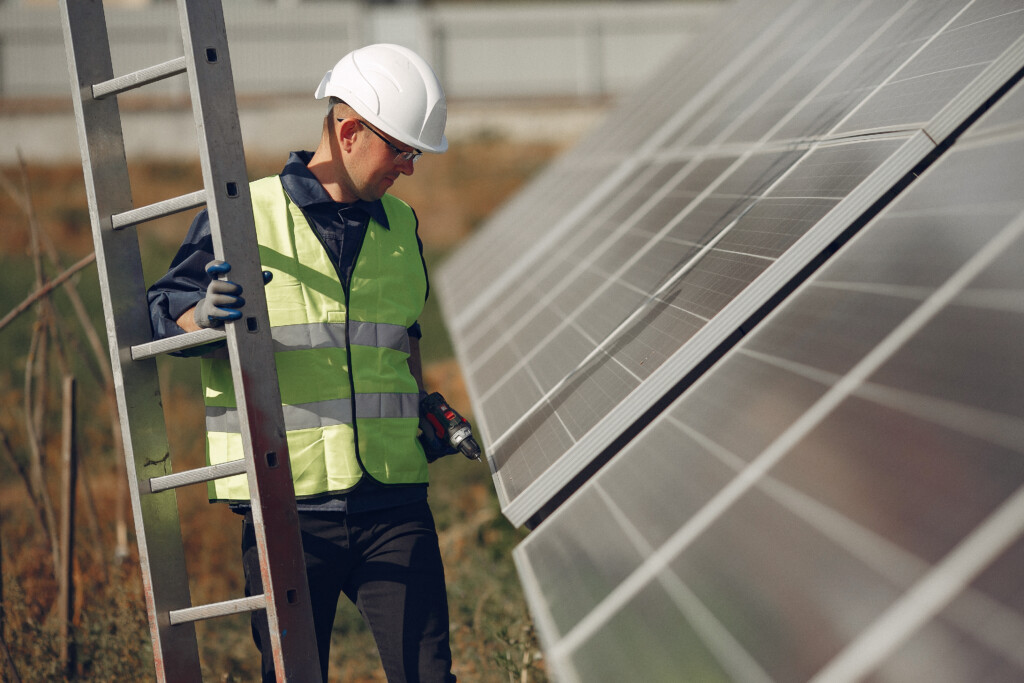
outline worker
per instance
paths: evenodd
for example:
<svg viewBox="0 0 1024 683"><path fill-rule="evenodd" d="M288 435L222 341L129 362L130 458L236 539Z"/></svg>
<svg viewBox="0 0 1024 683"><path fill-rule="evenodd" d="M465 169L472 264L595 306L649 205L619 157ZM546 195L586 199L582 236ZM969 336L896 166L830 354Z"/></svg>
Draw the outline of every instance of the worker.
<svg viewBox="0 0 1024 683"><path fill-rule="evenodd" d="M420 367L418 322L429 287L414 210L387 192L401 175L412 175L420 154L446 152L446 99L436 75L421 57L400 45L375 44L348 53L327 72L314 94L329 101L316 151L293 151L280 174L252 182L250 188L267 300L321 668L326 682L333 621L341 592L357 606L374 636L388 681L453 681L446 588L436 529L427 500L427 462L455 451L437 440L429 429L420 434L421 400L426 395ZM220 326L241 317L242 287L230 281L230 264L214 258L208 215L205 210L196 217L168 272L147 293L155 338ZM202 372L207 408L207 457L211 465L241 457L242 450L228 360L216 352L203 356ZM247 596L263 592L247 484L241 475L211 483L211 501L224 501L243 516L242 547ZM263 681L276 680L266 613L257 610L251 617L254 640L261 652Z"/></svg>

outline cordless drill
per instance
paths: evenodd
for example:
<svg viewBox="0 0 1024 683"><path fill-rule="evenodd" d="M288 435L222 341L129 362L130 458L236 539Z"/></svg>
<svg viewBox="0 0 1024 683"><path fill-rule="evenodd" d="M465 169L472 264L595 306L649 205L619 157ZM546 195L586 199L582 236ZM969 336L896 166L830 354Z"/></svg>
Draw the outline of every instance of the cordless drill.
<svg viewBox="0 0 1024 683"><path fill-rule="evenodd" d="M439 393L435 392L423 399L422 404L427 419L433 428L437 439L462 452L468 459L479 460L481 451L479 446L473 437L471 427L468 421L451 408Z"/></svg>

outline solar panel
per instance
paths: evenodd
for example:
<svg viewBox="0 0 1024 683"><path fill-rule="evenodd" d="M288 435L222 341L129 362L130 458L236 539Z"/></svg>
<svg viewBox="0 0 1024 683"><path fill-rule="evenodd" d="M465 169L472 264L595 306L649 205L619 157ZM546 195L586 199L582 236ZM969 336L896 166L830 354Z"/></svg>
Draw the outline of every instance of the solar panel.
<svg viewBox="0 0 1024 683"><path fill-rule="evenodd" d="M1024 679L1024 419L1024 192L1024 87L1018 86L952 145L935 163L533 532L513 552L552 672L558 680L913 681L1018 681Z"/></svg>
<svg viewBox="0 0 1024 683"><path fill-rule="evenodd" d="M513 200L443 266L437 278L445 313L464 372L504 513L514 524L537 524L722 353L820 259L833 242L863 224L943 141L1024 65L1024 11L1018 1L830 0L771 2L741 2L651 82Z"/></svg>

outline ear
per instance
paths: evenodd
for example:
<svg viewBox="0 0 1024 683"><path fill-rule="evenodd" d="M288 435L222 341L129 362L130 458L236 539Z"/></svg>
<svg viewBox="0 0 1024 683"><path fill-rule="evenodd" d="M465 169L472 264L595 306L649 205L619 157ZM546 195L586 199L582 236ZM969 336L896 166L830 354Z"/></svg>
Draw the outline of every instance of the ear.
<svg viewBox="0 0 1024 683"><path fill-rule="evenodd" d="M346 151L351 151L356 135L359 131L360 127L355 118L346 118L341 121L335 121L335 134L342 149Z"/></svg>

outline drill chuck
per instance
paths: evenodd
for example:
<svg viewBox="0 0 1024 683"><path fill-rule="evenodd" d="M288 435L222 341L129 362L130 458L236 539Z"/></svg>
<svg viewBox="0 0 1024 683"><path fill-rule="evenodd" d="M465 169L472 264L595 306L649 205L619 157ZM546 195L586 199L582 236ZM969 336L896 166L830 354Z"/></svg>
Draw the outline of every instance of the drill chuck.
<svg viewBox="0 0 1024 683"><path fill-rule="evenodd" d="M462 452L468 459L479 459L480 455L480 449L473 436L467 422L467 425L458 429L450 435L449 443L454 448Z"/></svg>

